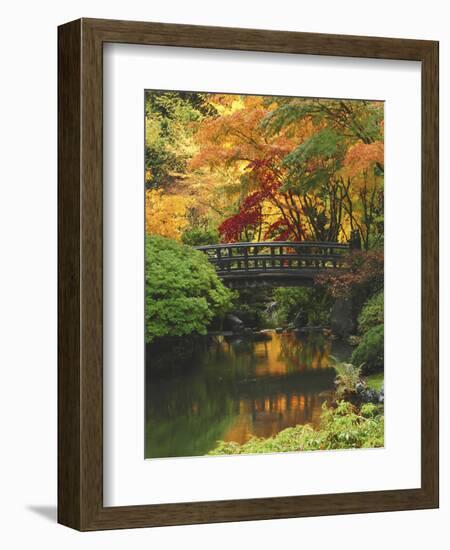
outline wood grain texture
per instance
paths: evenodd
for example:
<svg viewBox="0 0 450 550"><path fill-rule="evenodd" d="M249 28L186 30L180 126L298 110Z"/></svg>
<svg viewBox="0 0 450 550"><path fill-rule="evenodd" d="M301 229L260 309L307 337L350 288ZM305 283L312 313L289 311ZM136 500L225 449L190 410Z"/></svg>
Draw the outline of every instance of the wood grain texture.
<svg viewBox="0 0 450 550"><path fill-rule="evenodd" d="M81 247L80 230L80 213L81 151L79 146L81 130L80 116L81 110L80 86L81 82L81 21L60 28L58 34L58 522L79 528L82 503L79 478L81 451L79 436L81 419L80 386L80 254Z"/></svg>
<svg viewBox="0 0 450 550"><path fill-rule="evenodd" d="M439 499L439 52L438 43L434 42L428 49L422 62L422 218L421 222L422 238L422 366L421 370L422 386L421 434L422 440L421 464L422 470L422 487L437 506Z"/></svg>
<svg viewBox="0 0 450 550"><path fill-rule="evenodd" d="M90 530L219 522L432 508L438 506L438 43L431 41L302 33L90 19L81 19L59 27L58 86L58 242L59 308L58 333L58 519L61 523L82 531ZM370 58L420 61L422 65L422 450L422 484L421 489L172 504L118 507L103 507L103 447L102 334L103 330L102 259L103 234L102 225L102 49L105 42Z"/></svg>

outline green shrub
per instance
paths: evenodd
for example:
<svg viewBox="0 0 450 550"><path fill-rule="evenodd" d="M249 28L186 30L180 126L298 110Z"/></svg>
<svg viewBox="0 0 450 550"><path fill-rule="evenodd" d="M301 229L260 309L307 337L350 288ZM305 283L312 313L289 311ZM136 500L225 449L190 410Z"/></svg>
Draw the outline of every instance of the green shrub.
<svg viewBox="0 0 450 550"><path fill-rule="evenodd" d="M158 236L151 236L146 238L145 261L145 323L146 342L152 342L156 337L171 336L184 336L190 334L206 334L208 326L214 317L222 315L230 309L233 295L231 291L225 287L203 253L169 239Z"/></svg>
<svg viewBox="0 0 450 550"><path fill-rule="evenodd" d="M278 320L280 324L287 323L292 323L301 325L306 324L310 326L323 326L329 324L331 305L331 301L329 296L324 288L307 288L303 287L297 288L291 288L277 288L274 293L274 298L277 303ZM300 324L297 320L301 320Z"/></svg>
<svg viewBox="0 0 450 550"><path fill-rule="evenodd" d="M182 234L181 239L184 244L192 246L201 246L219 243L220 242L220 238L217 230L200 228L201 227L195 227L187 230Z"/></svg>
<svg viewBox="0 0 450 550"><path fill-rule="evenodd" d="M358 318L358 324L359 332L363 334L375 326L383 324L384 320L384 292L382 291L369 298L363 307Z"/></svg>
<svg viewBox="0 0 450 550"><path fill-rule="evenodd" d="M366 332L362 337L360 342L352 354L351 361L353 364L362 365L362 374L369 374L378 371L383 370L384 366L384 325L377 325Z"/></svg>
<svg viewBox="0 0 450 550"><path fill-rule="evenodd" d="M340 401L336 408L328 408L324 402L319 430L315 430L309 424L285 429L274 436L265 439L253 437L247 442L241 445L235 442L227 442L219 441L217 447L208 453L212 455L243 454L323 450L358 448L369 448L382 447L384 443L384 419L382 408L371 403L364 404L359 411L355 406L345 401Z"/></svg>
<svg viewBox="0 0 450 550"><path fill-rule="evenodd" d="M272 299L272 290L262 287L248 289L244 288L236 291L237 295L235 306L232 313L242 320L246 327L265 328L269 327L271 325L270 320L266 314L267 307Z"/></svg>

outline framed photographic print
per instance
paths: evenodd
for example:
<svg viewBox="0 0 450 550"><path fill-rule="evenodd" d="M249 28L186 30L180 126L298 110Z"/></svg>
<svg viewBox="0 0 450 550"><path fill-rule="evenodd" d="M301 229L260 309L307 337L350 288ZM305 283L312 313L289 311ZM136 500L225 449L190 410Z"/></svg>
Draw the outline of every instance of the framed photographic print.
<svg viewBox="0 0 450 550"><path fill-rule="evenodd" d="M59 27L59 163L58 170L59 246L58 521L79 531L431 508L438 507L438 42L89 19L81 19Z"/></svg>

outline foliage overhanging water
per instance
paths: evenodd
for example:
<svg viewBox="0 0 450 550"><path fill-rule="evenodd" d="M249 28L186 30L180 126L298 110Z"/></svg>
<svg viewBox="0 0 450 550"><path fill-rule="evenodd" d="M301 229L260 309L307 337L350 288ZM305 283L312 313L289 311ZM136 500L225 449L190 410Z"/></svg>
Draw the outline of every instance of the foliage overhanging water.
<svg viewBox="0 0 450 550"><path fill-rule="evenodd" d="M146 458L204 455L214 448L218 440L244 442L253 436L270 437L287 427L309 423L317 427L323 402L333 397L335 372L330 363L330 354L341 360L347 360L351 351L348 345L327 339L320 333L312 332L308 334L266 332L252 335L208 337L194 352L176 360L176 369L156 369L151 357L147 367L146 410Z"/></svg>

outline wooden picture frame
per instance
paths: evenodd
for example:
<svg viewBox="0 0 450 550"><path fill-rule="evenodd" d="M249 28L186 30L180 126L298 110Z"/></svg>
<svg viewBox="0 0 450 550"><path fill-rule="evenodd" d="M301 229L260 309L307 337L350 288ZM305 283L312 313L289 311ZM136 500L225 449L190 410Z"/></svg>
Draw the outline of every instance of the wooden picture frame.
<svg viewBox="0 0 450 550"><path fill-rule="evenodd" d="M433 41L349 36L91 19L81 19L59 26L58 33L58 263L58 522L81 531L203 523L421 509L438 508L438 43ZM106 42L349 57L420 61L422 69L422 290L421 442L421 487L416 489L203 502L111 507L103 506L103 463L102 346L103 308L102 285L103 268L102 257L102 47Z"/></svg>

